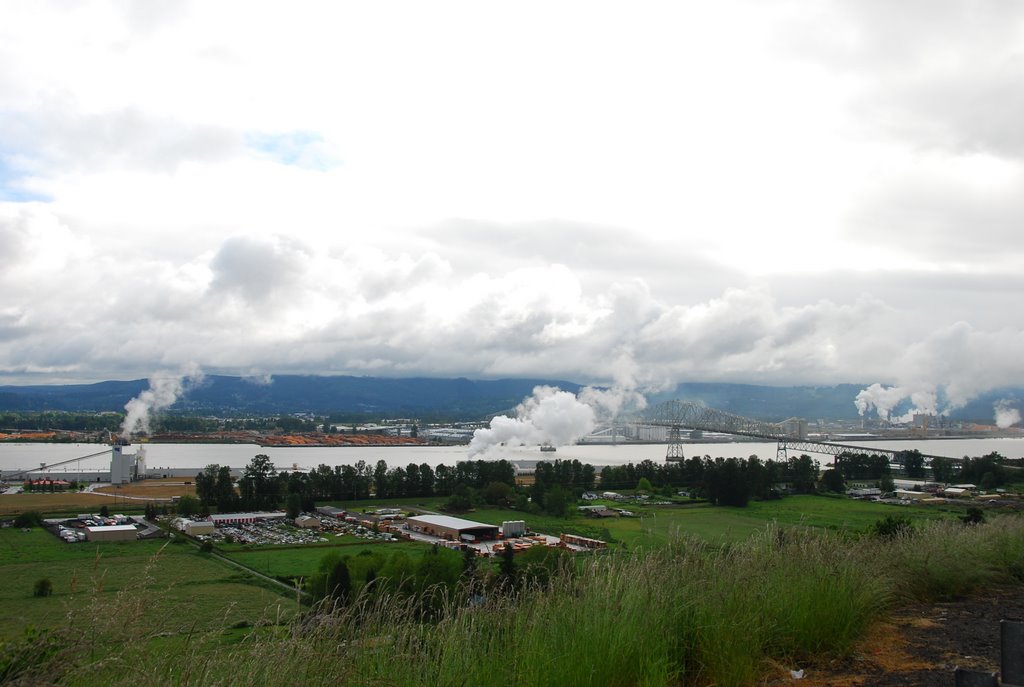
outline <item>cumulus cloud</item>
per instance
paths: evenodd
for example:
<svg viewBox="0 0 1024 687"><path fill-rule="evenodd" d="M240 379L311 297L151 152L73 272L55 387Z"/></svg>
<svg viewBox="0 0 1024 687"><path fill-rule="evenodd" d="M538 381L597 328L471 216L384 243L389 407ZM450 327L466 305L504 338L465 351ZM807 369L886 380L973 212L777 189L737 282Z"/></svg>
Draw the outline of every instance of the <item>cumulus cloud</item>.
<svg viewBox="0 0 1024 687"><path fill-rule="evenodd" d="M593 384L581 402L603 419L641 402L639 392L681 381L726 381L776 384L864 382L863 412L898 418L916 408L941 412L992 386L1023 383L1024 318L1019 313L1024 182L1017 45L1023 10L1011 4L831 0L795 12L793 4L727 0L722 3L587 7L585 32L576 7L554 9L539 23L529 13L497 19L486 6L427 9L408 3L405 25L377 6L307 5L291 17L306 28L301 35L277 32L281 14L271 7L226 3L78 3L68 7L31 2L4 8L0 33L0 216L0 372L6 379L57 381L145 375L195 361L209 371L258 376L289 372L490 377L541 376ZM266 51L266 35L278 35L280 50ZM496 28L467 33L464 20ZM579 38L567 54L563 36Z"/></svg>
<svg viewBox="0 0 1024 687"><path fill-rule="evenodd" d="M57 101L32 110L0 111L0 133L5 140L17 143L11 152L20 155L24 165L37 174L59 169L61 174L76 171L109 168L130 168L162 172L173 171L184 162L218 160L242 153L243 141L240 135L227 127L191 124L160 115L148 114L135 107L126 107L102 113L80 112L72 103Z"/></svg>
<svg viewBox="0 0 1024 687"><path fill-rule="evenodd" d="M910 1L892 4L883 0L829 0L782 28L786 48L798 59L815 59L849 77L857 77L861 87L853 110L859 127L880 130L896 139L956 153L983 152L1019 158L1024 152L1024 140L1016 123L1024 116L1024 101L1017 87L1024 69L1016 44L1024 19L1024 8L1014 3Z"/></svg>
<svg viewBox="0 0 1024 687"><path fill-rule="evenodd" d="M913 408L940 412L989 388L1024 379L1017 352L1024 346L1024 333L1011 316L1000 329L986 329L964 322L944 323L940 313L931 315L864 295L851 302L818 301L796 305L780 303L768 285L728 289L707 301L673 302L657 297L642 279L609 280L588 288L570 265L539 265L502 272L463 272L437 253L393 254L363 246L342 249L310 246L285 237L234 237L181 263L155 259L125 260L104 255L44 208L20 207L0 225L21 257L0 269L6 300L1 319L0 366L10 378L34 370L64 370L58 378L148 375L154 369L196 362L205 369L254 377L286 372L489 377L540 375L594 384L583 398L601 419L643 402L638 393L683 381L724 381L781 384L882 380L859 399L864 411L903 415ZM828 289L829 276L815 288Z"/></svg>
<svg viewBox="0 0 1024 687"><path fill-rule="evenodd" d="M245 237L231 238L223 244L210 263L213 278L210 285L210 291L231 294L250 304L259 305L275 294L287 294L303 272L311 256L309 251L301 243L282 237L269 241L256 240Z"/></svg>

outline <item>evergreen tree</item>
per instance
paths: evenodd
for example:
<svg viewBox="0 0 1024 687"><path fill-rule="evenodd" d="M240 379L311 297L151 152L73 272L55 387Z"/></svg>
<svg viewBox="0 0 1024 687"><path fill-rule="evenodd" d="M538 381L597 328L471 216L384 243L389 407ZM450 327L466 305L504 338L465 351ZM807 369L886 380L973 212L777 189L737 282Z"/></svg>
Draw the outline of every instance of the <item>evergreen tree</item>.
<svg viewBox="0 0 1024 687"><path fill-rule="evenodd" d="M499 570L499 583L506 587L511 588L515 583L517 575L517 570L514 558L514 549L511 544L506 542L506 543L500 555Z"/></svg>
<svg viewBox="0 0 1024 687"><path fill-rule="evenodd" d="M300 494L296 493L290 493L287 498L286 503L286 511L287 517L293 520L299 516L301 512L301 506L302 498Z"/></svg>
<svg viewBox="0 0 1024 687"><path fill-rule="evenodd" d="M326 589L327 597L333 600L337 604L346 605L350 598L352 589L350 572L346 563L343 559L336 562L327 579Z"/></svg>
<svg viewBox="0 0 1024 687"><path fill-rule="evenodd" d="M238 500L231 474L231 470L229 466L219 466L216 475L214 490L214 498L218 512L230 512L236 509Z"/></svg>

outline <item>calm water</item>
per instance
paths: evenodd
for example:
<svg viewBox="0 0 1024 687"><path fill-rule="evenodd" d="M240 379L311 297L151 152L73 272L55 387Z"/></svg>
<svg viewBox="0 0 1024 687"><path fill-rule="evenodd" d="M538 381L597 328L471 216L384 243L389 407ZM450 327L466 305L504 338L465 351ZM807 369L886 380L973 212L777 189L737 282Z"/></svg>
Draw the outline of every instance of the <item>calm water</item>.
<svg viewBox="0 0 1024 687"><path fill-rule="evenodd" d="M256 445L186 444L146 444L146 452L148 468L199 468L212 463L242 468L258 453L267 454L278 469L307 469L323 463L331 466L349 464L362 460L372 464L383 458L391 467L425 463L434 466L441 464L451 465L468 458L468 447L261 447ZM489 457L522 460L578 459L598 466L621 464L649 459L659 462L665 459L666 446L661 444L639 445L588 445L561 447L556 453L542 453L536 448L503 449ZM1024 458L1024 438L969 439L855 442L857 446L910 450L917 449L926 454L954 457L979 456L995 451L1009 458ZM0 444L0 470L38 469L40 463L50 463L79 457L107 449L103 444ZM762 459L775 459L777 445L773 442L738 442L732 443L684 444L685 456L744 457L755 455ZM78 469L86 471L109 469L109 454L90 459L84 459L56 469L67 471ZM829 462L832 457L810 454L820 461Z"/></svg>

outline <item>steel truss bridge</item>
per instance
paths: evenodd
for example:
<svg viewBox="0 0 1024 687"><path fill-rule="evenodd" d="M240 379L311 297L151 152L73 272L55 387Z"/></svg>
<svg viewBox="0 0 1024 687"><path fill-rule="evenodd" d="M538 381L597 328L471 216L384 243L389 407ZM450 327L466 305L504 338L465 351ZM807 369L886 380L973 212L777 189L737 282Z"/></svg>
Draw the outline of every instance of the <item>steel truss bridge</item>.
<svg viewBox="0 0 1024 687"><path fill-rule="evenodd" d="M764 439L777 442L777 458L785 460L789 450L839 456L847 453L884 455L889 457L890 462L904 467L905 451L809 440L786 430L787 423L769 423L740 416L692 402L677 400L672 400L650 407L630 418L621 418L618 422L646 426L664 427L669 429L669 443L666 460L671 462L684 460L682 437L685 430L698 430ZM926 466L935 458L942 458L958 465L963 459L922 454Z"/></svg>

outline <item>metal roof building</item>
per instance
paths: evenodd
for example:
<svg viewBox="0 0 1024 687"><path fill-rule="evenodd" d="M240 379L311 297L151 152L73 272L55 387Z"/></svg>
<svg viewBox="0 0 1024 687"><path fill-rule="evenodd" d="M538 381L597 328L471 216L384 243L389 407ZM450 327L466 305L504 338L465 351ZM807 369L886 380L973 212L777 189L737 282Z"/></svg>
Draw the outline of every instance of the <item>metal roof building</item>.
<svg viewBox="0 0 1024 687"><path fill-rule="evenodd" d="M114 525L112 526L89 526L85 527L86 536L89 541L129 541L137 539L138 531L134 525Z"/></svg>
<svg viewBox="0 0 1024 687"><path fill-rule="evenodd" d="M240 513L214 514L210 515L210 520L217 526L225 525L244 524L253 523L262 520L284 519L286 516L286 512L253 512L251 513Z"/></svg>
<svg viewBox="0 0 1024 687"><path fill-rule="evenodd" d="M450 540L484 541L497 539L499 527L449 516L431 515L423 515L408 518L406 522L409 529L418 532Z"/></svg>

